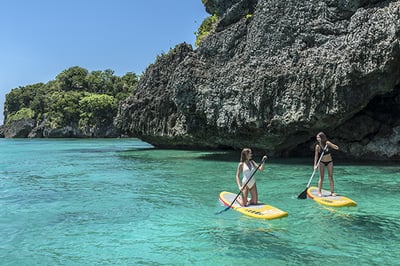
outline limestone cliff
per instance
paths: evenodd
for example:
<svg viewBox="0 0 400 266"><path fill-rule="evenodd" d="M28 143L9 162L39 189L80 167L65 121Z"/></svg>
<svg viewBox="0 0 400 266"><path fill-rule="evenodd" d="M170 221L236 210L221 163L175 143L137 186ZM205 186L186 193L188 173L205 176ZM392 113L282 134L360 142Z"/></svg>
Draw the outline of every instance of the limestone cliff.
<svg viewBox="0 0 400 266"><path fill-rule="evenodd" d="M219 19L214 31L204 39L196 50L186 44L180 44L148 67L135 92L120 106L115 125L128 134L139 137L157 146L208 148L240 148L246 146L267 151L275 155L309 154L317 132L323 131L341 147L343 156L362 158L396 159L400 158L400 48L400 1L348 0L344 1L250 0L204 0L207 12L219 14Z"/></svg>

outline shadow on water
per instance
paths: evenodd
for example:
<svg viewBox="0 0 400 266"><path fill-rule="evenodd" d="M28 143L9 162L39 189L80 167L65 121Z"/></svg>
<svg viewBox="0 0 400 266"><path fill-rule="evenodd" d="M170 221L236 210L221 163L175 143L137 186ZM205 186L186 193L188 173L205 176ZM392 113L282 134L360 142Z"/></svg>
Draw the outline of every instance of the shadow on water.
<svg viewBox="0 0 400 266"><path fill-rule="evenodd" d="M151 157L153 153L155 155L162 154L170 154L174 158L178 157L183 159L192 158L205 161L228 162L238 162L240 159L240 150L210 150L170 149L148 148L139 148L137 149L131 149L118 152L119 155L123 157L134 157L139 158L144 156ZM272 157L266 153L262 153L255 151L253 154L253 159L257 162L261 160L264 155L268 155L268 161L272 163L276 162L284 164L293 164L291 163L300 164L304 163L309 164L310 158L286 158Z"/></svg>
<svg viewBox="0 0 400 266"><path fill-rule="evenodd" d="M235 162L239 160L238 154L240 154L239 152L229 151L225 151L223 152L219 152L203 154L203 155L199 157L200 160L211 161L216 161L231 162Z"/></svg>
<svg viewBox="0 0 400 266"><path fill-rule="evenodd" d="M275 221L262 223L249 223L245 225L237 226L237 224L228 226L221 225L210 227L204 227L194 233L199 238L206 239L211 242L214 248L213 252L224 257L229 261L244 261L247 263L256 262L260 265L278 263L277 265L294 265L293 262L297 265L320 265L321 253L318 246L302 241L308 239L308 236L295 236L291 235L291 229L286 226L282 226L281 221L276 222ZM337 258L346 261L346 255L336 255Z"/></svg>
<svg viewBox="0 0 400 266"><path fill-rule="evenodd" d="M385 193L388 195L396 195L400 190L400 183L398 183L398 180L387 180L383 181L378 179L376 180L364 180L360 181L353 179L349 181L348 180L347 185L352 187L361 189L365 188L365 190L368 190L370 194L377 194Z"/></svg>
<svg viewBox="0 0 400 266"><path fill-rule="evenodd" d="M201 150L179 149L165 149L146 146L137 146L136 148L120 151L121 156L126 156L130 155L133 156L148 152L158 154L156 153L171 154L184 154L184 157L195 157L200 160L211 161L236 162L240 160L240 150ZM291 157L287 158L281 157L273 157L266 153L262 153L259 151L254 151L253 158L256 161L260 161L263 155L268 155L268 162L272 163L285 164L289 165L292 164L308 164L312 163L313 155L311 152L309 157ZM351 166L398 166L398 162L394 161L382 161L360 160L352 160L340 158L335 158L335 164L342 167ZM396 169L391 169L396 173L400 173L400 168L397 167ZM109 149L104 151L110 151Z"/></svg>
<svg viewBox="0 0 400 266"><path fill-rule="evenodd" d="M390 166L399 166L399 161L397 160L376 160L360 159L356 159L336 158L335 156L335 162L338 164L345 166L351 165L352 166Z"/></svg>
<svg viewBox="0 0 400 266"><path fill-rule="evenodd" d="M348 221L343 221L343 224L346 225L347 230L356 233L358 232L362 235L368 236L368 238L379 239L384 240L389 238L393 238L395 236L394 234L400 230L400 225L397 220L392 219L378 216L379 215L368 215L360 214L349 217Z"/></svg>
<svg viewBox="0 0 400 266"><path fill-rule="evenodd" d="M204 227L193 233L203 239L207 239L215 248L214 252L232 258L246 258L251 253L251 260L258 259L265 260L267 256L269 259L273 259L284 260L285 254L289 254L295 252L290 246L285 239L279 236L280 232L285 230L281 228L273 228L264 224L257 226L252 226L250 224L246 226L222 226Z"/></svg>
<svg viewBox="0 0 400 266"><path fill-rule="evenodd" d="M165 149L132 149L121 151L117 153L120 158L130 160L138 160L142 161L149 162L160 159L164 161L173 161L180 160L184 161L191 160L223 162L235 162L239 160L238 154L228 151L211 151L207 150L205 151L197 150L199 151L189 150Z"/></svg>
<svg viewBox="0 0 400 266"><path fill-rule="evenodd" d="M239 162L240 158L240 151L222 150L216 150L212 151L208 150L190 150L168 149L161 149L154 148L150 149L134 149L126 150L118 152L119 156L124 158L153 159L157 157L161 154L169 155L171 159L193 159L205 161L226 162ZM292 164L310 164L310 158L286 158L272 157L267 154L257 153L256 152L253 154L253 158L256 162L260 162L263 156L266 155L268 156L267 162L272 163L291 165Z"/></svg>
<svg viewBox="0 0 400 266"><path fill-rule="evenodd" d="M395 238L398 231L400 231L400 223L397 217L383 216L378 214L380 213L372 214L362 213L358 212L346 211L346 207L345 209L323 206L325 207L322 208L329 211L328 215L330 219L334 220L336 225L342 229L344 234L357 235L370 239L378 240L382 240L382 241Z"/></svg>

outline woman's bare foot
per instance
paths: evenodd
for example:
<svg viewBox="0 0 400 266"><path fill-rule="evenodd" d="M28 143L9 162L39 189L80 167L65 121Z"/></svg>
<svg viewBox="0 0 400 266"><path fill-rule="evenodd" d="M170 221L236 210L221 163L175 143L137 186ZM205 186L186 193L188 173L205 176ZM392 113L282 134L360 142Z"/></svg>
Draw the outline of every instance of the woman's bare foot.
<svg viewBox="0 0 400 266"><path fill-rule="evenodd" d="M239 196L236 200L236 201L240 206L245 207L245 204L243 204L243 201L241 196Z"/></svg>

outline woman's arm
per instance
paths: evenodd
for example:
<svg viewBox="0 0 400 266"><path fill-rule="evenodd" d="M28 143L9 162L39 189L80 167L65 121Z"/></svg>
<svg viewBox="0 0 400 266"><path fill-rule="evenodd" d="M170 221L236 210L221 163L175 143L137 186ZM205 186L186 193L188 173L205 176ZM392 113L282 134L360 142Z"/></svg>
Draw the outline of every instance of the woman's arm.
<svg viewBox="0 0 400 266"><path fill-rule="evenodd" d="M316 145L315 148L314 163L314 168L315 170L318 166L317 165L317 163L319 159L318 157L319 153L319 145Z"/></svg>
<svg viewBox="0 0 400 266"><path fill-rule="evenodd" d="M242 171L243 163L239 163L238 166L236 174L236 180L239 190L242 190L242 187L240 181L240 174Z"/></svg>
<svg viewBox="0 0 400 266"><path fill-rule="evenodd" d="M253 159L252 162L253 166L257 168L259 169L258 170L262 172L263 172L265 167L265 162L267 158L266 154L265 156L263 156L260 167L259 168L258 167L258 165Z"/></svg>
<svg viewBox="0 0 400 266"><path fill-rule="evenodd" d="M339 150L339 146L336 146L338 145L331 143L333 142L327 141L327 145L331 148L337 150Z"/></svg>

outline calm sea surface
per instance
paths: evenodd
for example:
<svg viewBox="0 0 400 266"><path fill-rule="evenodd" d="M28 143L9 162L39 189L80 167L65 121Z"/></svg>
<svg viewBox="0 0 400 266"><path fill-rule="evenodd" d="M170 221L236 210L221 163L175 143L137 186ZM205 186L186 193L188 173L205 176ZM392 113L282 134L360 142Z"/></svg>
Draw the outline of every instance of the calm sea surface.
<svg viewBox="0 0 400 266"><path fill-rule="evenodd" d="M218 214L214 214L224 208L218 201L218 194L225 190L237 193L235 173L240 153L208 152L172 150L159 150L137 139L114 139L86 140L0 139L0 265L400 265L400 165L381 165L341 163L335 165L336 192L350 197L358 203L358 207L340 208L323 207L311 200L298 200L297 196L304 190L312 172L312 157L301 160L268 160L265 172L256 174L260 200L268 203L288 212L289 216L282 219L267 221L249 218L231 210ZM255 154L255 159L259 162L263 154ZM327 177L323 188L329 188ZM311 185L316 185L316 175Z"/></svg>

